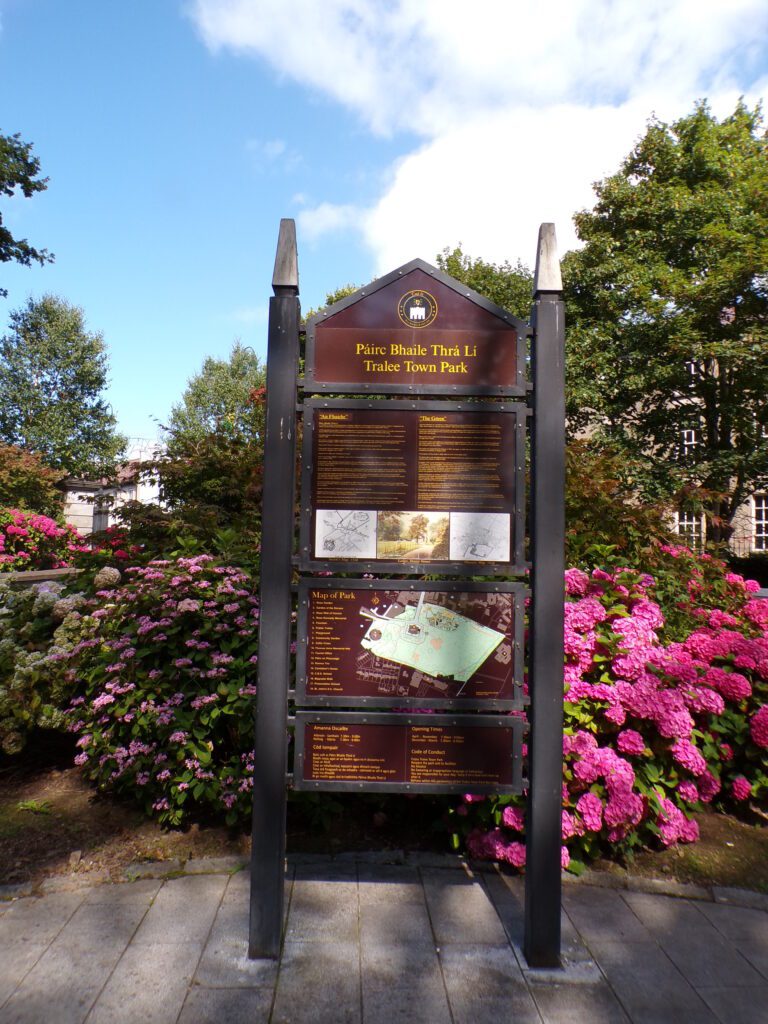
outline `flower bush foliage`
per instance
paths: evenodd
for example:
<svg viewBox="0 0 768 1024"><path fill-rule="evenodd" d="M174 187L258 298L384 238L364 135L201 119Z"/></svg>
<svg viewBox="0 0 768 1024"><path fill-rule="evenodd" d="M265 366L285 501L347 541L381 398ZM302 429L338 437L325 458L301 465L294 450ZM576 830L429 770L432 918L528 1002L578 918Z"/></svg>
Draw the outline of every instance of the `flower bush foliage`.
<svg viewBox="0 0 768 1024"><path fill-rule="evenodd" d="M58 630L62 641L67 632L76 627L81 598L75 595L62 599L62 584L48 582L21 589L14 589L5 582L0 582L0 749L6 754L17 754L24 746L31 730L35 728L63 729L66 723L64 711L72 687L60 674L52 673L47 659Z"/></svg>
<svg viewBox="0 0 768 1024"><path fill-rule="evenodd" d="M615 571L570 569L566 574L565 642L564 765L562 818L563 864L579 871L584 862L610 850L627 854L640 844L690 842L698 838L698 826L689 813L711 803L734 811L747 800L765 806L768 784L768 601L752 597L758 585L726 571L722 562L670 546L663 551L672 567L666 580L621 567ZM524 803L521 797L467 798L454 810L457 832L463 834L473 856L503 860L521 868L524 863ZM670 600L674 629L668 631L658 595Z"/></svg>
<svg viewBox="0 0 768 1024"><path fill-rule="evenodd" d="M99 788L140 799L148 813L170 824L180 824L195 810L199 816L222 815L229 824L249 814L252 783L252 718L259 609L249 576L237 568L217 566L209 555L151 562L145 566L126 568L123 581L115 568L104 568L94 578L98 589L85 610L80 638L69 650L52 654L77 690L67 713L70 729L79 736L76 762Z"/></svg>
<svg viewBox="0 0 768 1024"><path fill-rule="evenodd" d="M0 572L59 568L71 565L77 554L88 550L88 546L71 525L62 526L47 516L14 509L0 508Z"/></svg>

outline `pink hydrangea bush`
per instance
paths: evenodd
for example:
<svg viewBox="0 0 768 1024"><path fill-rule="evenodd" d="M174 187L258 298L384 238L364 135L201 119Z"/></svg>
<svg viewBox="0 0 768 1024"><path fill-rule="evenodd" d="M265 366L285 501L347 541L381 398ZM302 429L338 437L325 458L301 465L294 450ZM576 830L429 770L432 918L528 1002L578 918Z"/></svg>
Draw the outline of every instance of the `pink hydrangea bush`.
<svg viewBox="0 0 768 1024"><path fill-rule="evenodd" d="M251 579L241 569L216 565L209 555L171 561L159 560L125 570L125 581L99 590L84 611L79 641L68 651L53 655L76 686L76 695L67 711L70 730L78 736L76 764L102 789L140 800L148 814L170 824L180 825L191 813L233 824L250 813L253 764L252 704L255 691L259 607Z"/></svg>
<svg viewBox="0 0 768 1024"><path fill-rule="evenodd" d="M690 565L686 598L674 606L689 617L689 632L681 634L679 617L670 638L656 592L663 589L652 576L628 569L566 572L563 818L562 822L563 862L578 870L584 861L612 851L626 854L639 845L687 843L698 839L698 827L690 812L713 802L735 811L747 801L765 802L768 785L768 602L752 596L758 585L723 571L723 565L676 549L667 552L671 558L685 557ZM524 801L516 796L461 803L455 813L471 855L505 861L519 868L524 862ZM710 607L717 600L725 607Z"/></svg>
<svg viewBox="0 0 768 1024"><path fill-rule="evenodd" d="M27 570L60 568L72 565L75 557L80 552L88 550L88 546L71 525L62 526L47 516L3 507L0 511L0 573Z"/></svg>

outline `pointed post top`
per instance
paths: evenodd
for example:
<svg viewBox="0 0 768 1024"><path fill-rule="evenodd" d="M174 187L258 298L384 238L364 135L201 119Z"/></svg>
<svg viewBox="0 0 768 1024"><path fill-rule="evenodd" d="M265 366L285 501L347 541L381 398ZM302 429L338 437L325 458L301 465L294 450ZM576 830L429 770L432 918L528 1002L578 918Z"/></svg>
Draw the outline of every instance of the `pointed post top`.
<svg viewBox="0 0 768 1024"><path fill-rule="evenodd" d="M541 292L562 292L563 288L559 259L557 253L557 245L555 227L554 223L542 223L539 229L538 244L533 285L533 294L535 295Z"/></svg>
<svg viewBox="0 0 768 1024"><path fill-rule="evenodd" d="M290 289L297 293L299 285L298 274L298 264L295 221L284 217L280 222L279 234L272 282L273 290Z"/></svg>

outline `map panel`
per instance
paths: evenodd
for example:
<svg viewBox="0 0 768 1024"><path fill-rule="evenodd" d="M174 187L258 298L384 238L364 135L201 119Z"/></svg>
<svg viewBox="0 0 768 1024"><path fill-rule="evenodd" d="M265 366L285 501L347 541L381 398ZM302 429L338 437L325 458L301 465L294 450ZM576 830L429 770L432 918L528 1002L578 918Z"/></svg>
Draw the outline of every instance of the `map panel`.
<svg viewBox="0 0 768 1024"><path fill-rule="evenodd" d="M400 589L394 581L391 589L350 589L307 588L305 683L306 700L319 697L353 700L358 697L425 701L515 700L515 594L511 592L459 592Z"/></svg>

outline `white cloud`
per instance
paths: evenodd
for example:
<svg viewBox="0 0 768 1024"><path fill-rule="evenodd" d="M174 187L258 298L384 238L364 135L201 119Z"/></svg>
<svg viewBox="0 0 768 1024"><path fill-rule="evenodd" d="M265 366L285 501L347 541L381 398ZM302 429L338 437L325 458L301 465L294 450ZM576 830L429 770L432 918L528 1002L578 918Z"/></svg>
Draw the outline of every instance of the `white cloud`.
<svg viewBox="0 0 768 1024"><path fill-rule="evenodd" d="M324 202L315 207L300 211L297 218L299 231L311 242L318 240L324 234L353 227L359 222L363 215L359 209L352 205L341 205Z"/></svg>
<svg viewBox="0 0 768 1024"><path fill-rule="evenodd" d="M207 46L262 58L278 72L334 99L358 114L372 133L416 133L424 142L390 169L378 199L368 210L325 202L303 209L297 218L304 237L313 242L329 231L359 229L375 254L380 273L418 254L429 260L443 247L462 241L467 252L494 260L520 257L531 263L540 221L555 220L562 252L576 242L570 220L573 211L592 204L591 182L616 170L653 111L666 120L689 113L696 99L708 96L720 116L732 109L740 92L756 102L768 83L768 7L763 0L607 0L552 0L546 5L529 0L485 0L470 12L465 0L279 0L192 0L190 12Z"/></svg>
<svg viewBox="0 0 768 1024"><path fill-rule="evenodd" d="M285 140L277 138L267 140L251 139L246 142L246 148L253 156L257 167L275 166L284 171L294 170L301 162L301 156L299 152L289 146Z"/></svg>

